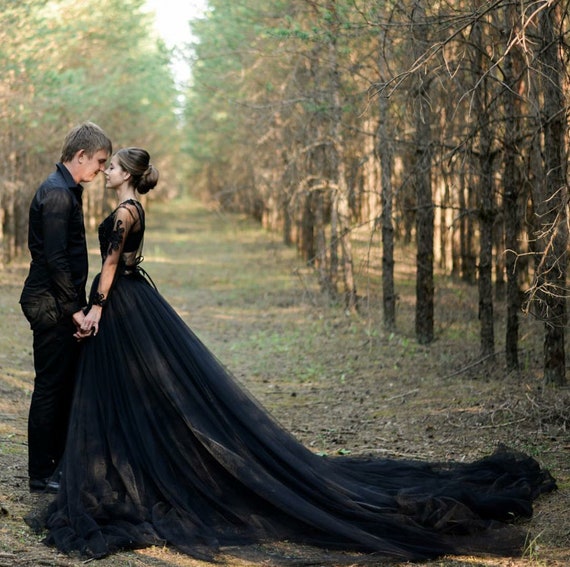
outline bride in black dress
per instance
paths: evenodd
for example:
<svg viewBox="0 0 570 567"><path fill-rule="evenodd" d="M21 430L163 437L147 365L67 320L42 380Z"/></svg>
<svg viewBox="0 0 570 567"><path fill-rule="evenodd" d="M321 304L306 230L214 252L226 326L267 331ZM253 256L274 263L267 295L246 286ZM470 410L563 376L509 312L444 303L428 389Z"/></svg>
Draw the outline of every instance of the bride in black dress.
<svg viewBox="0 0 570 567"><path fill-rule="evenodd" d="M65 552L99 558L119 550L167 544L198 558L214 559L219 550L251 543L285 541L314 546L326 561L327 550L336 549L403 560L418 560L448 554L476 553L519 554L525 535L511 521L532 515L532 502L539 494L555 487L554 479L528 456L502 449L474 463L435 463L369 458L321 457L311 452L283 429L252 397L201 342L153 286L140 266L146 214L136 196L154 188L159 177L145 150L136 147L118 150L105 173L108 187L116 191L119 205L98 227L103 267L93 284L89 311L77 336L84 341L67 444L61 468L61 486L41 525L48 530L46 542Z"/></svg>

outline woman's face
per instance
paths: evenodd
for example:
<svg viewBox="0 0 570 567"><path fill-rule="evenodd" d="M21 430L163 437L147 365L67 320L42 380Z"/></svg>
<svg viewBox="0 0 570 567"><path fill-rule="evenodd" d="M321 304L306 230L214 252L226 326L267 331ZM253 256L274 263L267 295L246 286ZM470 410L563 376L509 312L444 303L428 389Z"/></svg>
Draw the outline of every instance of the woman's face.
<svg viewBox="0 0 570 567"><path fill-rule="evenodd" d="M109 167L105 170L104 174L106 178L106 188L116 189L120 187L124 183L125 183L130 176L125 170L123 170L119 163L117 156L115 154L111 159Z"/></svg>

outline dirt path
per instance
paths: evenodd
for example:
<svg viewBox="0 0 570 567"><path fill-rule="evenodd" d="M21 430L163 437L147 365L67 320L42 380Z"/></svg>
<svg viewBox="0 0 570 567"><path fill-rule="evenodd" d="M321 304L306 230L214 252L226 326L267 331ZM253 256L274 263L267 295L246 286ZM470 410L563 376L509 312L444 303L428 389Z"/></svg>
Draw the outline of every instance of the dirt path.
<svg viewBox="0 0 570 567"><path fill-rule="evenodd" d="M431 459L472 459L490 452L501 441L533 454L554 472L562 489L540 500L529 526L532 539L526 558L510 560L459 558L431 562L429 566L529 567L570 565L570 528L567 520L570 498L568 391L546 392L540 386L541 328L528 320L523 330L524 370L518 376L506 375L500 359L477 364L477 327L475 289L438 281L438 340L429 348L417 346L413 339L413 279L400 262L399 334L386 334L382 331L373 279L360 275L360 290L366 296L361 317L349 317L318 295L310 274L291 251L244 219L220 214L194 202L150 206L144 265L164 295L204 341L271 412L306 445L319 452L366 452ZM27 259L6 267L0 273L0 566L79 566L85 563L59 555L44 546L21 519L36 498L27 493L26 460L26 418L32 382L31 334L16 303L27 268ZM98 567L139 566L202 566L206 565L165 549L154 548L134 553L123 553L97 562ZM90 235L94 271L98 265L95 237ZM251 559L227 565L260 564Z"/></svg>

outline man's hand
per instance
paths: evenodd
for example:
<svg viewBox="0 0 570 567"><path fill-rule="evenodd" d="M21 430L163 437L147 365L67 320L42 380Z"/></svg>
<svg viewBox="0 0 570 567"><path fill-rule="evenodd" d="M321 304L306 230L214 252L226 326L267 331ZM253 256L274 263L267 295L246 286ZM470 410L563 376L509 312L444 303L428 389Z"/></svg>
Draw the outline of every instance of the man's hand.
<svg viewBox="0 0 570 567"><path fill-rule="evenodd" d="M97 336L99 329L99 324L101 317L102 311L102 307L98 305L92 305L90 309L83 319L81 325L78 329L76 333L80 339L91 336Z"/></svg>
<svg viewBox="0 0 570 567"><path fill-rule="evenodd" d="M73 314L72 317L73 323L78 330L81 326L85 317L83 310L79 310L79 311Z"/></svg>
<svg viewBox="0 0 570 567"><path fill-rule="evenodd" d="M75 326L76 330L73 336L79 341L92 335L92 331L87 332L82 330L82 326L85 320L85 313L81 310L73 314L72 319Z"/></svg>
<svg viewBox="0 0 570 567"><path fill-rule="evenodd" d="M85 338L80 332L83 321L85 317L83 310L80 310L72 315L72 320L75 326L76 330L73 336L78 341L82 340L82 338Z"/></svg>

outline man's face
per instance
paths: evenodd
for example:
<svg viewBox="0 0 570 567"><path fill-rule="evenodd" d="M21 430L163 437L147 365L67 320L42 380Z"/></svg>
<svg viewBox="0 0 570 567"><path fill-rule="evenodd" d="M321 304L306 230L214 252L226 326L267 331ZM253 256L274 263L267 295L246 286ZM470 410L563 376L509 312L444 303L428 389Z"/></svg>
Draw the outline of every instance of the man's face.
<svg viewBox="0 0 570 567"><path fill-rule="evenodd" d="M77 180L78 183L85 183L93 181L99 172L104 171L109 155L106 150L99 150L90 157L84 152L79 156L79 164L77 172L78 179Z"/></svg>

